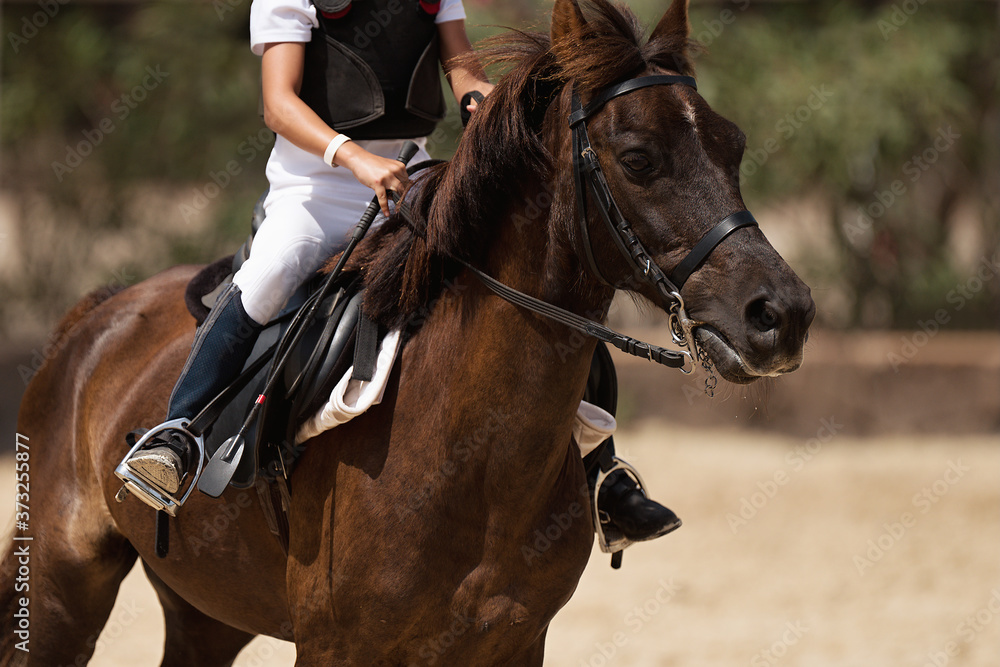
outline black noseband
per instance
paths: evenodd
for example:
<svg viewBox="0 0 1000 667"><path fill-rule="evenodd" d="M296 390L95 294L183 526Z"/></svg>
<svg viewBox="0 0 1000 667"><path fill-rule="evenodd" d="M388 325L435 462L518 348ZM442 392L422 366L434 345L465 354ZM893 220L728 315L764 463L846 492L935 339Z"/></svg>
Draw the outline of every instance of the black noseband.
<svg viewBox="0 0 1000 667"><path fill-rule="evenodd" d="M732 214L721 221L707 233L702 238L682 261L677 266L672 273L672 277L677 286L681 287L692 273L698 269L712 251L730 234L740 228L750 226L758 226L757 222L749 211L743 210Z"/></svg>
<svg viewBox="0 0 1000 667"><path fill-rule="evenodd" d="M651 258L616 204L587 133L586 120L613 98L653 85L683 84L696 89L696 81L690 76L658 75L631 79L611 86L601 91L583 108L578 95L574 92L569 122L572 132L574 174L580 218L580 229L587 261L593 273L603 282L613 287L618 287L604 277L597 265L589 235L586 212L587 192L591 193L597 203L597 207L616 245L639 275L654 286L667 302L681 309L680 290L691 274L698 269L712 251L730 234L743 227L758 225L749 211L744 210L731 214L709 230L675 269L672 276L667 277Z"/></svg>

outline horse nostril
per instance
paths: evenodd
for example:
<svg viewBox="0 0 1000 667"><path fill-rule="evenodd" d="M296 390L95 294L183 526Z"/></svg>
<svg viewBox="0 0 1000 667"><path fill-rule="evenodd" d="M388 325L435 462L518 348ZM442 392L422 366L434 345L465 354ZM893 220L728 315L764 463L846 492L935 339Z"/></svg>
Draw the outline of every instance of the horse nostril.
<svg viewBox="0 0 1000 667"><path fill-rule="evenodd" d="M758 331L766 333L775 329L780 325L780 315L770 303L765 298L759 298L749 304L746 311L746 318Z"/></svg>

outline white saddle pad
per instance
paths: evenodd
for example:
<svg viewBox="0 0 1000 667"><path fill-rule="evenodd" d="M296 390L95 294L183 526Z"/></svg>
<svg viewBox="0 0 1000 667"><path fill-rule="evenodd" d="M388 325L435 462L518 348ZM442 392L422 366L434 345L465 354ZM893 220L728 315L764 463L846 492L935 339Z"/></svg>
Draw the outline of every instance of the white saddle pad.
<svg viewBox="0 0 1000 667"><path fill-rule="evenodd" d="M388 333L379 344L375 370L372 380L368 382L352 379L353 367L349 368L334 388L327 402L315 415L302 424L296 435L296 444L300 444L361 414L381 402L387 381L399 350L400 334L399 330ZM616 431L616 420L610 413L595 405L582 400L578 408L573 428L573 436L581 451L581 455L586 455Z"/></svg>

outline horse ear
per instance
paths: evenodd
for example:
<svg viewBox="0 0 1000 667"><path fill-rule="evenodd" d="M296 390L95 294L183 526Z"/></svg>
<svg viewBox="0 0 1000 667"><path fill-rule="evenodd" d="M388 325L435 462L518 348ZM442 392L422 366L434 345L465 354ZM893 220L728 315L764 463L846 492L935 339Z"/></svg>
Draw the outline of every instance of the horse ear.
<svg viewBox="0 0 1000 667"><path fill-rule="evenodd" d="M690 33L690 26L688 16L688 0L674 0L655 28L651 36L650 41L662 38L684 44L686 43Z"/></svg>
<svg viewBox="0 0 1000 667"><path fill-rule="evenodd" d="M551 27L551 41L555 43L565 38L581 34L586 21L578 4L577 0L556 0L553 9Z"/></svg>

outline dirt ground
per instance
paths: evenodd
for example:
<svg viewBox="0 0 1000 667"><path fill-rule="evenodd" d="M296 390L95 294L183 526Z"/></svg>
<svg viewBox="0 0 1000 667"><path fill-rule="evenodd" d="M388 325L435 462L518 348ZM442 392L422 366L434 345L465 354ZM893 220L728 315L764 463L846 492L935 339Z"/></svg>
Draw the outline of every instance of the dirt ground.
<svg viewBox="0 0 1000 667"><path fill-rule="evenodd" d="M1000 437L854 439L842 434L842 424L818 423L814 439L800 440L759 433L700 430L650 421L617 436L620 453L639 467L655 496L676 510L686 524L677 532L658 541L629 548L621 571L610 570L607 557L596 551L573 599L553 622L547 644L547 665L575 667L628 666L725 666L992 667L1000 665ZM163 629L158 604L141 572L134 570L123 586L91 665L140 667L159 664ZM237 666L292 665L295 651L288 643L260 637L241 653ZM9 525L13 507L13 463L5 457L0 468L1 525Z"/></svg>

